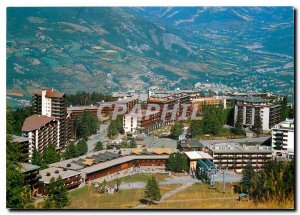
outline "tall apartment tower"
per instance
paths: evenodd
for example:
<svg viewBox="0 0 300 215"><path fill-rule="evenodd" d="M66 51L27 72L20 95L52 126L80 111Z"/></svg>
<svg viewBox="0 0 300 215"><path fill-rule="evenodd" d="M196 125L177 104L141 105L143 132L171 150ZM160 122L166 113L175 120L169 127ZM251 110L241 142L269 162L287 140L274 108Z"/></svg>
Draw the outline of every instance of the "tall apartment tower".
<svg viewBox="0 0 300 215"><path fill-rule="evenodd" d="M60 124L59 134L60 138L60 143L59 148L63 147L67 144L68 140L67 135L67 110L66 95L63 93L56 91L52 88L44 88L39 92L34 94L33 97L33 110L35 114L37 114L55 118L55 119L59 120Z"/></svg>
<svg viewBox="0 0 300 215"><path fill-rule="evenodd" d="M239 116L239 114L242 118L242 123L244 127L249 127L250 129L253 125L254 127L255 115L259 114L261 118L262 124L262 129L265 131L269 131L275 124L279 123L280 119L281 106L277 104L273 104L270 99L265 99L253 97L242 97L240 98L236 98L237 102L235 106L234 117L234 123L236 123Z"/></svg>

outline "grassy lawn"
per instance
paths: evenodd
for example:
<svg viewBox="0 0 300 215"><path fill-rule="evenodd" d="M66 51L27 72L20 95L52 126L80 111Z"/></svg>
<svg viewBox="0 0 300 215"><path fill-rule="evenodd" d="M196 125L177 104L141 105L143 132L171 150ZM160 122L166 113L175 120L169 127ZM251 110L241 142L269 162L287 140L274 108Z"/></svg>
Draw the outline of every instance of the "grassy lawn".
<svg viewBox="0 0 300 215"><path fill-rule="evenodd" d="M142 182L144 182L146 183L149 178L153 175L154 175L157 180L158 181L160 182L165 180L170 177L168 174L158 174L144 173L140 173L142 174L137 174L130 176L123 177L119 179L122 183ZM116 178L115 180L109 181L106 183L111 186L116 184L117 182Z"/></svg>
<svg viewBox="0 0 300 215"><path fill-rule="evenodd" d="M171 197L165 200L157 205L151 205L146 208L199 208L199 209L203 208L207 209L214 208L220 209L225 208L260 208L292 208L294 203L288 202L284 204L280 205L273 202L266 203L260 204L255 205L252 201L244 201L240 202L237 200L238 196L233 190L230 184L226 184L226 191L224 195L221 190L223 189L222 184L218 183L215 187L217 188L214 191L210 189L210 186L205 184L195 184L182 192L178 193Z"/></svg>
<svg viewBox="0 0 300 215"><path fill-rule="evenodd" d="M144 198L144 189L139 189L121 190L121 192L115 193L113 195L103 194L99 194L94 190L93 186L88 186L88 185L71 192L70 193L70 204L67 208L72 209L70 208L79 209L87 209L91 208L95 209L97 208L101 209L110 208L114 208L116 209L121 208L125 209L128 208L132 208L136 206L141 204L139 200ZM182 186L177 184L172 185L164 186L160 186L162 195L180 186Z"/></svg>

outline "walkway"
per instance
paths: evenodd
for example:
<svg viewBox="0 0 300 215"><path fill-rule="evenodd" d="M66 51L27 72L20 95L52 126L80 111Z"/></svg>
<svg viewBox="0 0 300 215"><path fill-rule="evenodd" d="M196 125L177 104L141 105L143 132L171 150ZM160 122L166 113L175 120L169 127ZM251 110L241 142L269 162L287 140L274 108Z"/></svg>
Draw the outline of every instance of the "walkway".
<svg viewBox="0 0 300 215"><path fill-rule="evenodd" d="M98 133L90 136L88 142L87 140L88 150L87 154L88 153L94 152L93 151L97 142L100 141L106 141L108 140L107 135L107 131L109 124L107 123L103 124L102 123L99 127Z"/></svg>
<svg viewBox="0 0 300 215"><path fill-rule="evenodd" d="M188 188L192 186L195 182L196 181L189 181L189 182L183 185L182 186L175 189L163 195L160 201L158 202L162 202L165 199L170 197L179 192L183 191Z"/></svg>
<svg viewBox="0 0 300 215"><path fill-rule="evenodd" d="M160 201L159 202L159 203L172 196L179 192L181 192L192 186L192 185L198 181L195 180L191 180L181 186L163 195ZM136 206L135 208L139 209L147 207L147 205L143 204Z"/></svg>

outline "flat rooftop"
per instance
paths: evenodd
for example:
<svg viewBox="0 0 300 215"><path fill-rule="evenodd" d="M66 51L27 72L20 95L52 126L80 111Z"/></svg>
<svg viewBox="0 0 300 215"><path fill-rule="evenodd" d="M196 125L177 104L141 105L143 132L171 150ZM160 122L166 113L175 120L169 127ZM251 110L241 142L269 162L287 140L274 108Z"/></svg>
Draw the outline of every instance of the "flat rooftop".
<svg viewBox="0 0 300 215"><path fill-rule="evenodd" d="M20 136L12 135L13 142L20 143L24 142L28 142L29 140L29 138L24 137Z"/></svg>
<svg viewBox="0 0 300 215"><path fill-rule="evenodd" d="M200 151L191 151L187 152L184 152L184 153L190 160L194 160L205 159L213 160L213 158L207 153Z"/></svg>
<svg viewBox="0 0 300 215"><path fill-rule="evenodd" d="M247 145L242 145L235 143L222 143L218 144L212 145L209 147L214 153L254 153L272 153L272 148L267 146L261 146L257 145L253 146Z"/></svg>
<svg viewBox="0 0 300 215"><path fill-rule="evenodd" d="M250 96L246 97L235 96L234 99L240 102L258 103L267 103L271 102L271 99L265 99L263 98Z"/></svg>
<svg viewBox="0 0 300 215"><path fill-rule="evenodd" d="M274 126L273 129L279 129L290 130L294 130L294 119L286 119L286 120L279 123Z"/></svg>
<svg viewBox="0 0 300 215"><path fill-rule="evenodd" d="M51 179L53 178L56 179L59 177L60 177L63 179L64 179L81 174L81 172L72 170L59 168L55 167L49 167L49 168L42 170L41 170L39 174L42 177L38 180L44 182L45 184L49 184Z"/></svg>
<svg viewBox="0 0 300 215"><path fill-rule="evenodd" d="M108 168L115 165L124 163L125 162L137 159L167 159L169 156L169 154L176 151L175 149L165 148L153 148L149 149L145 148L143 149L139 149L133 148L135 149L108 150L104 150L75 158L70 159L51 164L48 166L62 169L64 168L69 170L78 171L85 173L90 173Z"/></svg>
<svg viewBox="0 0 300 215"><path fill-rule="evenodd" d="M188 140L182 140L178 143L182 148L186 148L186 147L190 148L197 147L201 147L202 149L203 145L200 141L201 140L190 139L186 139Z"/></svg>
<svg viewBox="0 0 300 215"><path fill-rule="evenodd" d="M77 111L92 110L96 110L99 108L96 106L90 105L92 106L73 106L67 107L67 112L73 111Z"/></svg>
<svg viewBox="0 0 300 215"><path fill-rule="evenodd" d="M34 170L38 170L40 168L39 166L27 163L21 163L21 172L24 173L29 172Z"/></svg>
<svg viewBox="0 0 300 215"><path fill-rule="evenodd" d="M147 145L147 148L172 148L176 149L177 147L177 141L169 138L161 138L145 137L144 139L140 141L138 140L135 142L139 145Z"/></svg>

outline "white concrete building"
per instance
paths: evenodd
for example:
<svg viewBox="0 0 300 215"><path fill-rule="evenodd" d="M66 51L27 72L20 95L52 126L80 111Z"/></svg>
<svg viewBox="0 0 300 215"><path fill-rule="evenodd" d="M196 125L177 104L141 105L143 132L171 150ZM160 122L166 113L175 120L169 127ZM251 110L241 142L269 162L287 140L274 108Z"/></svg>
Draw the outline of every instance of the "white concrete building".
<svg viewBox="0 0 300 215"><path fill-rule="evenodd" d="M29 157L28 162L31 163L34 148L36 148L39 154L42 154L44 149L50 144L55 144L57 148L60 144L60 121L52 117L51 117L40 115L35 114L25 119L25 120L22 127L22 136L28 138L29 142L29 146L28 155Z"/></svg>
<svg viewBox="0 0 300 215"><path fill-rule="evenodd" d="M153 111L141 110L137 113L133 113L125 114L123 118L123 128L126 134L127 133L136 134L143 133L147 133L161 126L160 114L159 111Z"/></svg>
<svg viewBox="0 0 300 215"><path fill-rule="evenodd" d="M286 120L275 125L272 129L272 148L278 150L290 150L294 151L294 119L286 119Z"/></svg>
<svg viewBox="0 0 300 215"><path fill-rule="evenodd" d="M251 128L254 126L255 120L255 114L259 114L262 122L262 130L265 131L269 131L273 126L279 122L281 106L279 105L275 105L270 102L270 99L264 99L252 97L247 97L243 98L237 99L237 104L235 105L234 118L234 123L236 124L238 118L238 114L240 114L242 118L242 123L244 127L248 127Z"/></svg>

